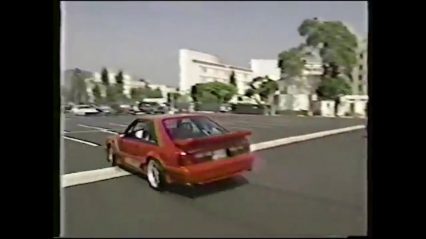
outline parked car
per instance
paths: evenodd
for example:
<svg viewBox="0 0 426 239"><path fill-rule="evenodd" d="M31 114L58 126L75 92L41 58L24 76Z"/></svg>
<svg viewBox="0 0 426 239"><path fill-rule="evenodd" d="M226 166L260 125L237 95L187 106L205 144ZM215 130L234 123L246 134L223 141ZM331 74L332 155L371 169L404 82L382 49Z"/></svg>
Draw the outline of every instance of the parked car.
<svg viewBox="0 0 426 239"><path fill-rule="evenodd" d="M101 114L108 115L112 113L113 111L111 107L106 105L100 105L102 106L98 106L97 109Z"/></svg>
<svg viewBox="0 0 426 239"><path fill-rule="evenodd" d="M111 162L113 166L118 166L147 175L147 180L150 187L156 190L163 190L168 184L197 185L204 184L228 178L245 171L252 171L254 157L250 150L249 138L251 131L241 131L231 132L204 115L186 114L184 115L146 115L133 121L122 134L107 138L106 143L107 160Z"/></svg>
<svg viewBox="0 0 426 239"><path fill-rule="evenodd" d="M99 112L95 107L88 105L76 105L71 109L71 113L74 113L72 114L82 116L89 115L94 115L99 114Z"/></svg>
<svg viewBox="0 0 426 239"><path fill-rule="evenodd" d="M218 110L222 113L230 112L232 110L231 106L226 104L222 104L220 107L220 110Z"/></svg>
<svg viewBox="0 0 426 239"><path fill-rule="evenodd" d="M131 105L125 104L120 104L119 106L119 110L121 113L125 113L126 114L130 113L132 108Z"/></svg>
<svg viewBox="0 0 426 239"><path fill-rule="evenodd" d="M70 105L64 105L61 107L63 112L66 113L72 112L71 111L73 107Z"/></svg>
<svg viewBox="0 0 426 239"><path fill-rule="evenodd" d="M160 104L156 102L141 102L138 107L139 107L140 112L147 114L166 114L168 111L168 107L164 105Z"/></svg>

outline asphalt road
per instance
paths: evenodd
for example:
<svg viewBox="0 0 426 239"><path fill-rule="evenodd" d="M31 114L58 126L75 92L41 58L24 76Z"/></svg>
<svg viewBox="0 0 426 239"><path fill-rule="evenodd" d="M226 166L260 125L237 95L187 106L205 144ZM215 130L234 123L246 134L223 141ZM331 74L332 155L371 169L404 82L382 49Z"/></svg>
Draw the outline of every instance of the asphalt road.
<svg viewBox="0 0 426 239"><path fill-rule="evenodd" d="M279 138L293 136L361 124L365 124L365 120L359 119L311 118L313 117L279 116L274 117L259 115L212 114L205 114L231 130L249 130L253 132L252 139L252 143L262 142ZM103 116L84 117L72 116L64 119L64 135L78 140L82 140L103 146L106 138L113 134L106 132L102 132L97 128L102 128L117 132L123 132L126 126L136 118L136 116L111 116L107 117ZM102 147L94 147L69 140L65 140L64 145L64 155L63 159L64 173L70 173L103 168L109 166L105 159L105 155Z"/></svg>
<svg viewBox="0 0 426 239"><path fill-rule="evenodd" d="M175 187L162 194L149 188L145 180L137 176L128 176L64 189L65 200L64 219L64 236L71 237L289 237L303 237L365 235L367 225L366 198L367 184L366 157L366 133L364 129L353 132L309 141L258 152L258 160L254 171L241 177L190 190L182 187ZM301 129L304 124L316 131L329 124L339 125L332 128L343 127L346 122L332 119L325 119L320 123L304 118L291 119L287 118L280 120L276 119L266 122L283 122L283 132L289 132L292 127ZM73 146L68 146L69 155L79 154L87 160L95 160L96 155L78 150L74 151ZM247 121L260 123L265 120L246 117ZM65 163L71 169L72 162ZM254 134L263 130L257 128ZM96 167L88 163L86 167ZM277 133L269 138L278 137ZM76 155L72 160L80 158ZM90 150L98 149L93 146Z"/></svg>

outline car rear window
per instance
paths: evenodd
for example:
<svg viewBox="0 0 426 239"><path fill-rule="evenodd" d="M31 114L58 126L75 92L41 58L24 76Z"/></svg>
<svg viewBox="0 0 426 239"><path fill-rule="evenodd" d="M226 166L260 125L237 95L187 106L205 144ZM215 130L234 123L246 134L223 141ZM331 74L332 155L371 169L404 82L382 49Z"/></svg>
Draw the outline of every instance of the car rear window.
<svg viewBox="0 0 426 239"><path fill-rule="evenodd" d="M215 122L206 117L184 117L182 118L177 118L167 119L163 120L163 124L166 130L172 139L176 140L180 139L199 138L217 135L221 135L226 133L229 131L224 128Z"/></svg>

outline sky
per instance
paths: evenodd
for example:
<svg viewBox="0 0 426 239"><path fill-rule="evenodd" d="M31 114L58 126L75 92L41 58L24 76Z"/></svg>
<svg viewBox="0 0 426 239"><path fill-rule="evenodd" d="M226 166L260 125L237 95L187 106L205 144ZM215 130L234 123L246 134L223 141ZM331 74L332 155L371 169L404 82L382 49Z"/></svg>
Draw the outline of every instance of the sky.
<svg viewBox="0 0 426 239"><path fill-rule="evenodd" d="M178 53L181 48L193 49L211 54L219 57L223 63L249 68L250 59L276 59L280 52L299 45L303 40L298 34L297 29L304 19L317 17L321 20L343 21L361 37L368 36L368 10L367 2L355 1L306 2L250 1L215 1L161 2L157 1L131 2L62 2L62 27L63 33L62 54L62 66L66 69L78 68L99 73L104 66L114 71L122 70L137 79L143 78L154 84L178 85L179 75Z"/></svg>

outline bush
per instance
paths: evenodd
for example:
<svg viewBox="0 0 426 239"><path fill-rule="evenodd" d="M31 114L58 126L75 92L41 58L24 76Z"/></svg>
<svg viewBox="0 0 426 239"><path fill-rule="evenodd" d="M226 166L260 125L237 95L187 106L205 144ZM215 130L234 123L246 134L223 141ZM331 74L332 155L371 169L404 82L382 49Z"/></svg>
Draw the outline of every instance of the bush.
<svg viewBox="0 0 426 239"><path fill-rule="evenodd" d="M241 103L237 103L239 104L232 104L231 107L233 113L240 114L264 114L265 110L268 107L265 105L247 104Z"/></svg>
<svg viewBox="0 0 426 239"><path fill-rule="evenodd" d="M195 106L195 110L198 111L208 111L219 112L222 104L218 103L196 103Z"/></svg>

